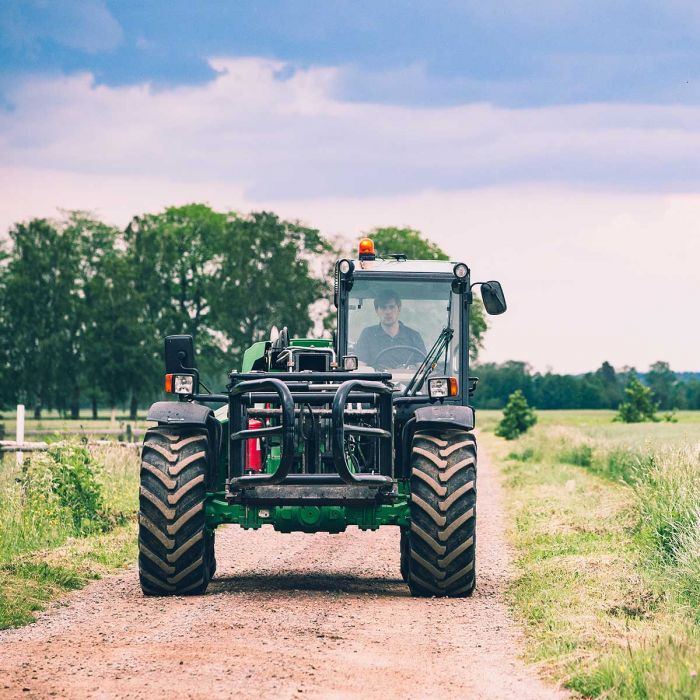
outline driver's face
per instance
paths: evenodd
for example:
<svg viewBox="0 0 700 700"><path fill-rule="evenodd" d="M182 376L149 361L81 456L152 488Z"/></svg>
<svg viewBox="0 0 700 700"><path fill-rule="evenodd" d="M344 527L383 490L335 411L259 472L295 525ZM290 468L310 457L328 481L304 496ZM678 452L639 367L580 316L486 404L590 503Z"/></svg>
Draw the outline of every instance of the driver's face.
<svg viewBox="0 0 700 700"><path fill-rule="evenodd" d="M393 301L389 301L388 303L378 306L376 310L378 316L381 324L388 327L394 326L398 321L400 313L400 305Z"/></svg>

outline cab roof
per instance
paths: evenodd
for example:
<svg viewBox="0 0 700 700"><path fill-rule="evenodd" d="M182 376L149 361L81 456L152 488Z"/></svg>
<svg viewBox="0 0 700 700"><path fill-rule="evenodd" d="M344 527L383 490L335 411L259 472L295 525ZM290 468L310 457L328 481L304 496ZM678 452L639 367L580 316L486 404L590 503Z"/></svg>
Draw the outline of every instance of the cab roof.
<svg viewBox="0 0 700 700"><path fill-rule="evenodd" d="M432 260L397 260L393 258L380 259L378 256L377 259L371 263L369 267L363 268L362 263L358 260L354 260L355 268L355 273L403 273L407 272L414 273L453 274L453 269L456 262L452 261Z"/></svg>

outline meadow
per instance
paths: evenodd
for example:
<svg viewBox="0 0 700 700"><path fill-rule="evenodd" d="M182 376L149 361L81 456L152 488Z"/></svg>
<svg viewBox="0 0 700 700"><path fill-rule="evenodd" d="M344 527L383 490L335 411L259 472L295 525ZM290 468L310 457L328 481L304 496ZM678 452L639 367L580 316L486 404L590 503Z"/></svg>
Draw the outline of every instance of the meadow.
<svg viewBox="0 0 700 700"><path fill-rule="evenodd" d="M520 439L509 442L492 435L500 413L480 412L481 440L504 471L518 574L509 592L512 607L528 633L528 660L540 665L544 673L585 697L636 698L700 698L700 413L679 412L676 421L627 425L612 422L613 411L562 411L538 412L539 423Z"/></svg>

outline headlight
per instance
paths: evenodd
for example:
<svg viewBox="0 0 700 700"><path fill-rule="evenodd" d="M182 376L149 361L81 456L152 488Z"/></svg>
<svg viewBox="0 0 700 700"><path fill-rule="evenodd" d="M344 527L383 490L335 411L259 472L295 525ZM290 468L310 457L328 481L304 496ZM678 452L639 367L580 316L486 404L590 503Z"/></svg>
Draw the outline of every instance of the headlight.
<svg viewBox="0 0 700 700"><path fill-rule="evenodd" d="M358 366L358 360L357 356L350 355L342 357L342 365L344 371L352 371L357 370Z"/></svg>
<svg viewBox="0 0 700 700"><path fill-rule="evenodd" d="M345 276L349 275L354 269L354 265L352 261L347 259L343 259L338 263L338 268L341 274Z"/></svg>
<svg viewBox="0 0 700 700"><path fill-rule="evenodd" d="M434 377L428 379L428 393L431 398L443 398L451 396L456 396L458 393L458 385L456 377Z"/></svg>
<svg viewBox="0 0 700 700"><path fill-rule="evenodd" d="M194 390L194 375L165 374L165 389L166 393L185 394L192 394Z"/></svg>

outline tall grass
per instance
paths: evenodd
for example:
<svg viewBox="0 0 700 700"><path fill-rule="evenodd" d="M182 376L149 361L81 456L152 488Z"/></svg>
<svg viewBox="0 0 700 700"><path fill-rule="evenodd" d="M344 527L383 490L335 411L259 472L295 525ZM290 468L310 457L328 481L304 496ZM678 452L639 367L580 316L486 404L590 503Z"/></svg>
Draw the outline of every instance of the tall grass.
<svg viewBox="0 0 700 700"><path fill-rule="evenodd" d="M577 426L570 415L565 426L544 422L530 434L509 445L501 445L509 485L514 488L518 530L517 540L526 569L513 588L513 598L538 636L539 658L562 664L568 685L586 697L647 698L700 698L700 425L697 420L684 424L658 424L651 426L598 425L593 421ZM582 567L571 584L561 546L562 537L571 545L565 554L579 559ZM532 596L544 601L542 620L548 620L547 629L532 614ZM599 506L609 496L621 509L619 518L613 516L614 509ZM590 531L597 537L595 546L581 540L580 533ZM595 571L605 567L605 578L596 580ZM567 641L562 653L557 652L558 639ZM609 556L601 545L610 536ZM613 599L629 586L620 603ZM587 626L580 625L575 616L587 618ZM570 660L580 653L578 663Z"/></svg>
<svg viewBox="0 0 700 700"><path fill-rule="evenodd" d="M135 450L116 447L104 447L92 452L82 445L74 445L31 454L22 467L17 466L13 454L0 461L0 628L23 623L31 619L31 611L40 608L43 602L62 590L78 587L87 579L99 573L100 567L121 564L131 548L126 543L124 526L133 520L137 508L138 490L138 457Z"/></svg>

